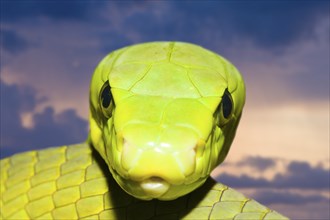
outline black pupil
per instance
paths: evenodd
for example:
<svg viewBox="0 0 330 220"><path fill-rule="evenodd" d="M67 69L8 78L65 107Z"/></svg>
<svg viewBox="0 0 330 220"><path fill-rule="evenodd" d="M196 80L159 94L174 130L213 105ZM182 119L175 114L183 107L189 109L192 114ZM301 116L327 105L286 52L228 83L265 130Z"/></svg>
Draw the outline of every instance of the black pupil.
<svg viewBox="0 0 330 220"><path fill-rule="evenodd" d="M104 108L108 108L111 102L112 98L110 89L110 85L108 83L105 88L104 86L104 88L101 95L102 105Z"/></svg>
<svg viewBox="0 0 330 220"><path fill-rule="evenodd" d="M232 102L230 97L230 93L226 90L222 98L222 105L224 119L225 117L227 120L230 115L232 110Z"/></svg>

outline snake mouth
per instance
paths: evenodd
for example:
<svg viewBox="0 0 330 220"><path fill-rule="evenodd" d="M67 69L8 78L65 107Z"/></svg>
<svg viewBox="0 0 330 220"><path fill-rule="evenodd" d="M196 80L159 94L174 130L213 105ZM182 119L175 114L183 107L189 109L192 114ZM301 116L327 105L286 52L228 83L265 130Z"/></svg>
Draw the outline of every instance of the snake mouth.
<svg viewBox="0 0 330 220"><path fill-rule="evenodd" d="M171 185L169 182L164 179L160 177L154 176L152 176L146 179L142 180L139 181L128 178L126 178L119 174L116 169L110 169L110 170L118 184L128 193L137 198L149 200L150 199L159 199L169 191L170 191Z"/></svg>
<svg viewBox="0 0 330 220"><path fill-rule="evenodd" d="M163 179L159 177L151 177L147 179L140 182L140 186L143 191L148 195L153 198L158 198L165 194L169 189L170 188L170 184L166 181Z"/></svg>
<svg viewBox="0 0 330 220"><path fill-rule="evenodd" d="M125 177L120 175L116 170L112 168L110 170L114 178L121 188L129 194L137 199L148 200L156 199L164 201L172 200L189 193L204 183L207 177L199 178L194 181L187 182L184 185L180 184L174 184L169 180L156 175L147 177L141 180L132 179L127 176Z"/></svg>

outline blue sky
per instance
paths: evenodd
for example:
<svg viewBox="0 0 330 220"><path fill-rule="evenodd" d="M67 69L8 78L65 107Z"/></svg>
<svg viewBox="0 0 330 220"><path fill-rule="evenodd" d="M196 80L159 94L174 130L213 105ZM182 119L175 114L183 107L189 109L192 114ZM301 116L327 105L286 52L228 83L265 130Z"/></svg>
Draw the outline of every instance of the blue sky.
<svg viewBox="0 0 330 220"><path fill-rule="evenodd" d="M329 1L323 1L124 1L12 1L1 0L1 133L1 158L22 151L84 141L88 132L88 90L90 77L97 63L107 54L116 48L141 42L165 40L185 41L201 45L222 55L234 63L242 73L247 86L247 102L236 139L225 163L214 171L213 177L257 199L261 202L293 218L326 219L330 217L329 210L329 34Z"/></svg>

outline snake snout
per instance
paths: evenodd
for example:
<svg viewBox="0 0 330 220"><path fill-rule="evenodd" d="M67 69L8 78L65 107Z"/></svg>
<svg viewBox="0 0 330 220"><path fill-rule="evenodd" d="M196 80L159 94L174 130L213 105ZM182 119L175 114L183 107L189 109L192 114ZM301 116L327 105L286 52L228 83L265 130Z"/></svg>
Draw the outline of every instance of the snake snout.
<svg viewBox="0 0 330 220"><path fill-rule="evenodd" d="M158 198L162 194L167 194L166 192L171 187L194 182L200 178L200 172L197 173L197 162L204 153L204 149L205 143L194 130L189 127L185 127L181 125L165 125L160 126L157 124L153 125L145 123L128 123L119 133L121 146L117 149L121 149L118 164L118 169L121 176L127 180L134 182L140 190L154 198Z"/></svg>
<svg viewBox="0 0 330 220"><path fill-rule="evenodd" d="M154 183L160 183L167 182L171 184L182 184L187 176L191 174L195 169L195 164L196 154L194 148L187 151L178 152L170 153L164 153L156 149L142 150L133 148L135 147L124 146L122 154L122 165L125 170L127 170L129 176L132 180L140 182L147 179L148 186Z"/></svg>
<svg viewBox="0 0 330 220"><path fill-rule="evenodd" d="M186 177L195 172L196 155L200 150L195 145L186 149L172 152L164 150L157 145L153 147L144 147L137 146L125 139L123 146L121 161L122 168L127 172L130 179L141 183L141 187L148 191L156 189L157 193L167 188L167 184L184 184Z"/></svg>

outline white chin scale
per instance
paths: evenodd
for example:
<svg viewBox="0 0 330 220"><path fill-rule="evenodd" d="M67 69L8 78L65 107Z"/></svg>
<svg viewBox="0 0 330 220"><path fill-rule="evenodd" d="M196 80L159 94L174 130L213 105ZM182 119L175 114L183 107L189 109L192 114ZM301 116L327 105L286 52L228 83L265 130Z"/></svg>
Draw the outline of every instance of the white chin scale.
<svg viewBox="0 0 330 220"><path fill-rule="evenodd" d="M170 184L164 180L158 177L152 177L150 178L145 180L140 183L140 186L146 194L147 195L153 198L158 198L167 192L170 187Z"/></svg>

